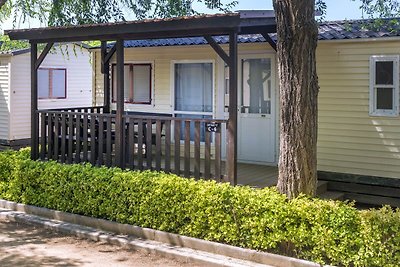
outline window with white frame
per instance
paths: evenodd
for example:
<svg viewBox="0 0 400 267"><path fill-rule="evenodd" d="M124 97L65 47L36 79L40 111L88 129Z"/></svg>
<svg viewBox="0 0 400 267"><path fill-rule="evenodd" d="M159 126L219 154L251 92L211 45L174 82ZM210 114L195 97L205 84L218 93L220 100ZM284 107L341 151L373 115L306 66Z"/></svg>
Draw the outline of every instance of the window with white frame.
<svg viewBox="0 0 400 267"><path fill-rule="evenodd" d="M58 68L39 68L38 71L38 99L66 99L66 69Z"/></svg>
<svg viewBox="0 0 400 267"><path fill-rule="evenodd" d="M175 117L194 118L212 118L213 110L213 63L209 62L189 63L174 63L174 96ZM204 124L201 129L200 138L204 142L205 134ZM191 136L191 140L194 140L194 128L191 124L190 134Z"/></svg>
<svg viewBox="0 0 400 267"><path fill-rule="evenodd" d="M371 56L370 61L370 115L375 116L398 116L399 112L399 56Z"/></svg>
<svg viewBox="0 0 400 267"><path fill-rule="evenodd" d="M150 63L146 63L136 64L129 63L124 65L124 102L134 104L151 104L152 88L152 73L151 75L152 66ZM112 99L114 103L116 100L117 78L116 80L116 66L114 63L112 66Z"/></svg>

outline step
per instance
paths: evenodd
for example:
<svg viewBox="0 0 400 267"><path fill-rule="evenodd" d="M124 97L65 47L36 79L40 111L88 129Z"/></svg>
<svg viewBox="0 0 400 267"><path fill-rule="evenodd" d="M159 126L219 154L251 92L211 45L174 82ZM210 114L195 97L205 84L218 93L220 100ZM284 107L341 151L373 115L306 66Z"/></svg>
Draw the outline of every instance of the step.
<svg viewBox="0 0 400 267"><path fill-rule="evenodd" d="M344 194L343 192L331 191L327 191L317 196L322 199L341 200L344 200Z"/></svg>
<svg viewBox="0 0 400 267"><path fill-rule="evenodd" d="M328 182L326 181L318 180L317 184L317 188L316 193L317 195L321 195L327 191L328 189Z"/></svg>

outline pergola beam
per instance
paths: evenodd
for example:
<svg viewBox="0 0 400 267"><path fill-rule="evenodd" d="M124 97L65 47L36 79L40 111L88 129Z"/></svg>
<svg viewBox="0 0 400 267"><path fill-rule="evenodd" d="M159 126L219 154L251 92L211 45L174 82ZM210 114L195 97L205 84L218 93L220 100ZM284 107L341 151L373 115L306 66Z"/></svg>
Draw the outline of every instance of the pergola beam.
<svg viewBox="0 0 400 267"><path fill-rule="evenodd" d="M124 40L120 39L116 41L116 52L117 58L116 65L117 79L116 102L116 109L115 132L115 148L116 166L123 168L124 166L124 132L123 116L124 112Z"/></svg>
<svg viewBox="0 0 400 267"><path fill-rule="evenodd" d="M264 38L271 46L276 52L277 50L277 45L275 41L267 34L269 33L261 33L261 34Z"/></svg>
<svg viewBox="0 0 400 267"><path fill-rule="evenodd" d="M232 67L232 63L230 58L217 42L213 39L213 37L209 35L205 35L204 37L205 39L209 44L215 51L224 61L229 67Z"/></svg>
<svg viewBox="0 0 400 267"><path fill-rule="evenodd" d="M105 60L105 64L109 64L110 61L113 55L115 54L116 50L116 44L114 44L112 48L110 50L106 55Z"/></svg>
<svg viewBox="0 0 400 267"><path fill-rule="evenodd" d="M233 66L229 68L229 105L228 107L229 117L227 125L227 175L229 182L233 185L237 185L237 123L238 125L237 119L238 115L237 111L238 91L238 77L237 73L238 53L238 36L237 32L231 32L229 35L229 57L231 62L231 66Z"/></svg>
<svg viewBox="0 0 400 267"><path fill-rule="evenodd" d="M110 89L110 69L109 58L107 61L107 55L111 54L110 53L109 51L107 54L107 42L102 40L101 45L101 71L103 75L103 80L104 100L103 98L104 104L104 112L109 114L110 110L110 98L111 94ZM116 48L116 44L114 44L113 48L115 48ZM114 54L116 49L114 49Z"/></svg>
<svg viewBox="0 0 400 267"><path fill-rule="evenodd" d="M30 54L31 58L31 159L36 161L39 157L39 127L38 112L37 114L38 108L38 77L37 68L38 64L37 51L37 42L30 42L31 48Z"/></svg>
<svg viewBox="0 0 400 267"><path fill-rule="evenodd" d="M47 55L53 46L54 43L50 42L52 43L47 43L44 49L40 55L37 59L35 65L36 70L39 69L39 68L41 64L44 60Z"/></svg>

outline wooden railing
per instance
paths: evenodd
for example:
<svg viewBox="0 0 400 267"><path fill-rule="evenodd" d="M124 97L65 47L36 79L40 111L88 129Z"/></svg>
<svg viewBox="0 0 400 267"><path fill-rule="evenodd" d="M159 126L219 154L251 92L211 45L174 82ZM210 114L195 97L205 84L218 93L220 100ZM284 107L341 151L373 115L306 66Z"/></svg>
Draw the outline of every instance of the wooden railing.
<svg viewBox="0 0 400 267"><path fill-rule="evenodd" d="M175 173L186 177L190 177L221 180L225 174L221 158L221 129L226 126L226 120L180 118L159 116L123 115L124 159L123 166L133 170L143 170L148 169ZM103 114L101 109L97 112L78 112L74 108L66 111L43 110L39 111L40 123L40 159L45 160L51 159L64 163L72 163L89 162L95 165L115 166L115 114Z"/></svg>
<svg viewBox="0 0 400 267"><path fill-rule="evenodd" d="M105 106L94 106L96 107L91 106L89 107L72 107L66 108L48 109L42 111L57 111L70 112L74 112L91 113L104 113ZM41 111L40 109L39 111Z"/></svg>

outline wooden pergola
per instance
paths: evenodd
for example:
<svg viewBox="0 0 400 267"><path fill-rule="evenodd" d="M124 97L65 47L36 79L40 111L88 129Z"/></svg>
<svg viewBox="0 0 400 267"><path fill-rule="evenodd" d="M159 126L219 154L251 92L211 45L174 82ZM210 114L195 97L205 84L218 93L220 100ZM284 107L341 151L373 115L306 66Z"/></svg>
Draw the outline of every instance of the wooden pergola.
<svg viewBox="0 0 400 267"><path fill-rule="evenodd" d="M218 15L208 15L167 19L160 19L113 23L73 26L12 30L4 31L12 40L29 40L31 48L31 158L35 160L40 158L39 145L45 146L50 145L49 140L40 139L39 124L40 111L38 109L38 69L48 53L55 43L101 40L102 70L104 77L104 105L101 112L110 113L110 59L116 54L117 85L116 102L116 110L112 117L115 122L113 134L115 160L111 165L125 167L124 156L124 143L125 121L133 118L124 118L124 40L136 40L202 36L229 67L229 118L226 123L227 143L226 176L231 184L237 184L237 106L238 91L237 86L238 74L237 70L238 46L238 34L262 34L271 46L275 48L275 44L267 34L276 32L276 24L274 16L270 12L266 15L261 12L253 13L234 13ZM50 129L49 123L53 123L51 127L60 127L61 134L56 136L55 145L58 146L59 135L62 148L72 147L72 139L65 141L71 130L62 129L63 125L72 125L64 113L54 113L63 124L54 126L56 122L43 122L42 130ZM212 36L229 36L229 51L227 54ZM88 117L83 117L83 126L92 127L93 132L99 129L87 123ZM38 44L46 44L43 50L38 57ZM83 143L83 148L88 147L88 133L86 133L86 143ZM73 110L69 109L60 111L74 113L81 109ZM72 155L66 154L69 162L74 162ZM111 48L107 44L111 41L116 41ZM99 146L98 151L104 152L102 146ZM93 112L94 108L85 111ZM162 137L156 136L157 140ZM43 115L43 120L47 119ZM88 131L83 127L83 131ZM161 134L157 129L157 134Z"/></svg>

